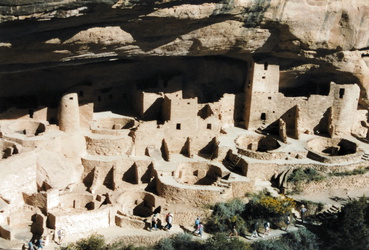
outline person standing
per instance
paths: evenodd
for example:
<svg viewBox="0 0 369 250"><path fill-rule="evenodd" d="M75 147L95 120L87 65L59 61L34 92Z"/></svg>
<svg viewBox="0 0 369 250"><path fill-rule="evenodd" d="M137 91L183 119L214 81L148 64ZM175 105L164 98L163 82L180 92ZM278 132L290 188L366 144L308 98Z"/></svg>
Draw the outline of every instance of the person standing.
<svg viewBox="0 0 369 250"><path fill-rule="evenodd" d="M290 215L287 215L285 219L285 225L286 223L285 231L288 231L288 226L290 225L291 221Z"/></svg>
<svg viewBox="0 0 369 250"><path fill-rule="evenodd" d="M257 239L258 235L258 231L257 233L259 223L257 222L255 222L252 227L252 230L251 239L253 239L254 235Z"/></svg>
<svg viewBox="0 0 369 250"><path fill-rule="evenodd" d="M196 229L192 232L195 233L198 229L200 222L201 224L200 218L201 217L197 217L195 221L194 229Z"/></svg>
<svg viewBox="0 0 369 250"><path fill-rule="evenodd" d="M65 234L63 229L59 229L57 232L57 234L58 242L57 242L59 245L64 238Z"/></svg>
<svg viewBox="0 0 369 250"><path fill-rule="evenodd" d="M236 225L233 225L231 233L230 232L229 237L232 236L238 236L238 232L236 228Z"/></svg>
<svg viewBox="0 0 369 250"><path fill-rule="evenodd" d="M202 239L203 235L203 226L202 222L199 222L198 229L199 234L198 234Z"/></svg>
<svg viewBox="0 0 369 250"><path fill-rule="evenodd" d="M169 231L171 229L173 221L173 215L172 213L168 213L166 217L166 223L167 223L164 228L165 229L167 229Z"/></svg>
<svg viewBox="0 0 369 250"><path fill-rule="evenodd" d="M301 218L301 222L304 223L305 214L307 211L307 210L304 205L301 205L300 214Z"/></svg>
<svg viewBox="0 0 369 250"><path fill-rule="evenodd" d="M264 224L264 231L263 238L265 235L269 236L270 232L270 222L266 221Z"/></svg>
<svg viewBox="0 0 369 250"><path fill-rule="evenodd" d="M154 227L156 231L157 229L157 223L158 221L157 214L155 214L152 216L151 223L151 224L150 230L151 232Z"/></svg>

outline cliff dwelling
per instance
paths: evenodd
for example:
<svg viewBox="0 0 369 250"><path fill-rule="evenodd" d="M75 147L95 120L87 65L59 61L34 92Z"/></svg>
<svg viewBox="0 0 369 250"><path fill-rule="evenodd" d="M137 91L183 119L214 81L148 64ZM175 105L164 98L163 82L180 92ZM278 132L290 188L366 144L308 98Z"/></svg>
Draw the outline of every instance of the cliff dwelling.
<svg viewBox="0 0 369 250"><path fill-rule="evenodd" d="M284 193L286 174L298 167L332 170L345 170L367 165L369 131L366 64L367 57L365 45L353 58L347 44L339 45L340 39L317 42L317 48L303 40L297 28L287 28L271 18L268 7L263 5L266 14L247 8L245 1L237 1L227 8L221 2L195 5L167 1L165 8L158 3L137 4L132 1L117 1L113 6L109 3L90 5L49 10L49 1L37 6L40 17L26 9L14 17L10 13L16 8L0 1L0 50L6 58L0 59L0 128L2 157L0 163L0 238L17 243L36 235L45 235L51 242L61 228L68 235L80 235L115 226L126 228L147 228L148 220L153 213L175 212L176 224L189 225L205 205L240 197L265 188ZM199 17L192 17L184 8L188 5L198 10ZM161 18L174 21L169 29L162 28ZM311 8L320 8L319 1L304 1ZM146 13L143 9L156 6Z"/></svg>

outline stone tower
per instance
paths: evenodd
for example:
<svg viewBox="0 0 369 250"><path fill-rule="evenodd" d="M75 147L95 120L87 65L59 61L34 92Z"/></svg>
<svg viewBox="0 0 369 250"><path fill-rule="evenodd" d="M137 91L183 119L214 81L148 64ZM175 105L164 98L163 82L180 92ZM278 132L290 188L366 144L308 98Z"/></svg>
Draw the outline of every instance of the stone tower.
<svg viewBox="0 0 369 250"><path fill-rule="evenodd" d="M65 131L63 132L71 133L80 129L80 123L79 108L78 97L77 93L66 93L61 99L58 116L59 122L59 126L60 130Z"/></svg>

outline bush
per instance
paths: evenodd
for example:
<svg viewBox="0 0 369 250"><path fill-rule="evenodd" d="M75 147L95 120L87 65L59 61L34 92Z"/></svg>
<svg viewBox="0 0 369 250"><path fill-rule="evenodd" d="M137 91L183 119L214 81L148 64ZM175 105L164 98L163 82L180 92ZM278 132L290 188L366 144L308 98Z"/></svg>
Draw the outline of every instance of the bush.
<svg viewBox="0 0 369 250"><path fill-rule="evenodd" d="M222 232L227 232L231 231L231 227L232 228L234 224L238 230L243 230L241 229L245 227L245 223L241 216L245 208L245 204L239 199L235 199L225 203L217 203L214 207L213 213L206 224L206 230L213 233Z"/></svg>
<svg viewBox="0 0 369 250"><path fill-rule="evenodd" d="M185 233L181 233L175 235L170 238L165 238L161 239L155 247L155 249L160 250L174 250L174 249L178 250L182 250L197 249L201 244L200 242L196 241L192 241L192 235L190 234Z"/></svg>
<svg viewBox="0 0 369 250"><path fill-rule="evenodd" d="M365 197L361 197L360 199L354 200L351 201L344 206L338 214L336 219L327 223L323 224L323 228L322 233L325 239L326 247L328 249L367 249L369 246L369 206Z"/></svg>
<svg viewBox="0 0 369 250"><path fill-rule="evenodd" d="M160 250L173 250L175 249L173 245L173 240L170 238L164 238L160 240L157 244L155 248L155 249Z"/></svg>
<svg viewBox="0 0 369 250"><path fill-rule="evenodd" d="M240 240L239 238L235 237L233 237L229 238L227 234L221 233L219 233L214 235L214 236L207 239L202 249L209 250L222 250L227 249L238 250L242 250L251 249L249 244Z"/></svg>
<svg viewBox="0 0 369 250"><path fill-rule="evenodd" d="M293 199L286 196L278 197L274 197L266 195L264 193L260 193L253 196L249 203L246 204L245 208L245 217L251 219L264 219L280 217L291 213L292 209L295 207L295 203Z"/></svg>
<svg viewBox="0 0 369 250"><path fill-rule="evenodd" d="M83 239L80 240L75 243L70 244L65 248L63 249L68 250L102 250L106 249L106 245L104 236L96 234L93 234L87 238Z"/></svg>
<svg viewBox="0 0 369 250"><path fill-rule="evenodd" d="M367 173L369 171L369 167L365 167L367 168L360 168L349 171L339 172L333 172L328 175L332 176L346 176L357 175L361 175Z"/></svg>
<svg viewBox="0 0 369 250"><path fill-rule="evenodd" d="M325 179L325 176L323 175L318 171L314 169L310 168L297 168L290 174L287 180L287 182L288 182L294 185L294 189L293 193L300 193L302 190L302 184L312 182L310 181L314 181L318 182L321 181Z"/></svg>
<svg viewBox="0 0 369 250"><path fill-rule="evenodd" d="M290 174L288 178L288 182L290 182L294 184L303 183L307 183L313 181L321 181L325 179L325 176L324 176L318 171L314 169L310 168L297 168Z"/></svg>
<svg viewBox="0 0 369 250"><path fill-rule="evenodd" d="M252 244L252 248L258 250L275 250L296 249L317 250L320 246L318 237L310 231L306 229L302 229L284 234L283 234L281 238L275 240L271 240L257 241Z"/></svg>
<svg viewBox="0 0 369 250"><path fill-rule="evenodd" d="M153 248L143 246L135 247L134 245L130 244L126 245L123 240L119 240L107 245L106 248L108 250L148 250Z"/></svg>

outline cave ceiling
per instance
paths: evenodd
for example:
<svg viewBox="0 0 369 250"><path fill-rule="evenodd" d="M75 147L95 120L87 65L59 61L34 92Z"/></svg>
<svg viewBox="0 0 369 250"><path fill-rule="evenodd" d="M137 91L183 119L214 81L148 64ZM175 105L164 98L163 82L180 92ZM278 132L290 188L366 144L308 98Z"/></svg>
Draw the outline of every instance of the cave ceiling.
<svg viewBox="0 0 369 250"><path fill-rule="evenodd" d="M362 90L362 98L366 99L368 90L368 61L369 36L366 31L369 27L369 3L363 0L347 1L304 0L300 1L276 0L178 1L124 0L114 1L102 0L98 1L28 0L0 0L0 85L2 89L0 97L25 96L40 95L46 97L57 96L75 86L86 84L109 86L120 84L129 87L131 83L141 80L154 79L159 75L182 75L186 81L196 84L211 84L225 92L234 92L241 91L248 63L252 60L272 59L281 69L281 86L286 89L298 87L307 84L326 84L330 82L359 84ZM227 84L229 88L221 88Z"/></svg>

